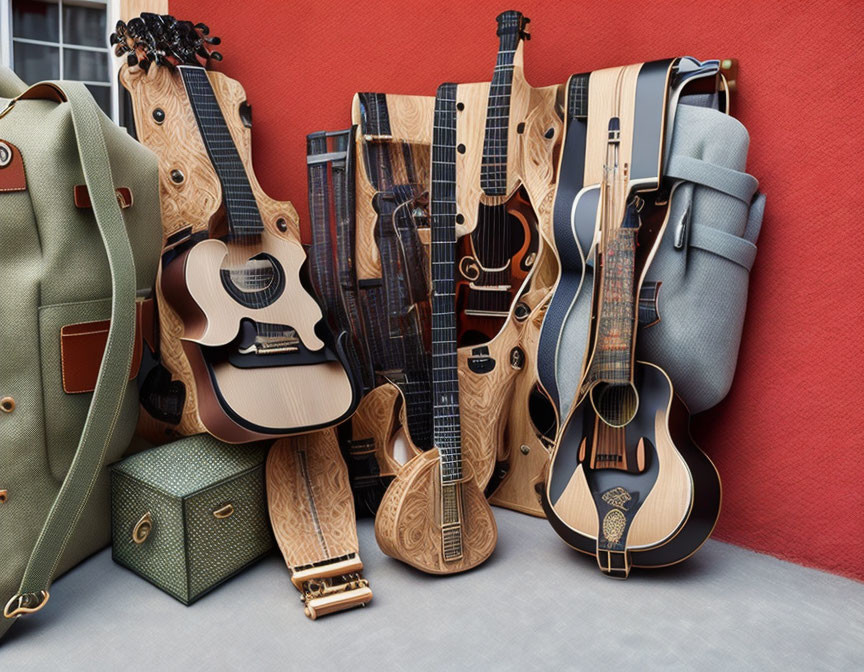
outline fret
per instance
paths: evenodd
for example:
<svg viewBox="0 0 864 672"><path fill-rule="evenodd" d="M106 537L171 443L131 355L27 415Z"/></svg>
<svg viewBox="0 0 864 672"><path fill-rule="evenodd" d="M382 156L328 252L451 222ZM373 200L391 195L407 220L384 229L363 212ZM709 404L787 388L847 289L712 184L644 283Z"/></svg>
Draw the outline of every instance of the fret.
<svg viewBox="0 0 864 672"><path fill-rule="evenodd" d="M432 153L431 220L432 243L431 260L433 292L431 302L432 312L433 406L433 425L434 443L440 454L442 484L462 479L461 430L459 411L458 360L456 345L455 282L456 237L455 232L455 176L456 146L455 84L445 84L440 87L436 99ZM458 511L454 520L458 522Z"/></svg>
<svg viewBox="0 0 864 672"><path fill-rule="evenodd" d="M229 230L232 237L255 237L264 232L259 210L244 166L204 68L192 66L178 66L204 145L222 187Z"/></svg>
<svg viewBox="0 0 864 672"><path fill-rule="evenodd" d="M521 34L522 16L517 12L506 12L498 17L500 41L488 97L481 171L481 187L484 193L490 196L506 194L507 182L507 166L510 105L515 53L522 38Z"/></svg>

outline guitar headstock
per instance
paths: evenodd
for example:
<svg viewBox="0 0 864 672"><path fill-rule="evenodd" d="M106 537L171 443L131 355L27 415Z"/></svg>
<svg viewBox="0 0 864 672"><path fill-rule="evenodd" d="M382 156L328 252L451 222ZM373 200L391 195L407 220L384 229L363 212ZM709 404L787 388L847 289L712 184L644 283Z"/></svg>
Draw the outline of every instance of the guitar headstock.
<svg viewBox="0 0 864 672"><path fill-rule="evenodd" d="M211 60L222 61L222 55L209 47L220 44L220 38L209 36L209 28L203 23L194 24L189 21L178 21L174 16L143 13L140 17L134 18L128 22L118 21L115 32L110 36L110 42L114 47L114 54L119 57L126 54L127 64L131 67L139 66L146 72L153 63L170 67L183 65L206 66Z"/></svg>
<svg viewBox="0 0 864 672"><path fill-rule="evenodd" d="M498 25L497 34L504 42L504 37L511 38L515 38L514 42L518 44L519 39L529 40L531 36L528 32L528 23L531 21L520 12L513 10L509 10L500 14L496 19Z"/></svg>

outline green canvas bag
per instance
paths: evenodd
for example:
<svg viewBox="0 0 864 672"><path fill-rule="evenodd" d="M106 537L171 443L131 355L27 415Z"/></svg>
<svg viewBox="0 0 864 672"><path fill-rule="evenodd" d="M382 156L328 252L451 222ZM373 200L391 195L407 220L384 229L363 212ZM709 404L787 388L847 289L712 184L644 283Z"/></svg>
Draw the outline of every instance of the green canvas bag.
<svg viewBox="0 0 864 672"><path fill-rule="evenodd" d="M136 341L136 297L148 293L155 277L161 241L157 159L102 113L84 85L76 82L44 82L27 89L8 69L0 68L0 229L0 537L0 637L20 615L40 610L48 600L51 580L110 542L110 480L107 465L121 458L129 446L138 414L137 388L130 376ZM103 320L104 356L96 349L93 392L68 393L61 357L61 329L70 325L84 326Z"/></svg>

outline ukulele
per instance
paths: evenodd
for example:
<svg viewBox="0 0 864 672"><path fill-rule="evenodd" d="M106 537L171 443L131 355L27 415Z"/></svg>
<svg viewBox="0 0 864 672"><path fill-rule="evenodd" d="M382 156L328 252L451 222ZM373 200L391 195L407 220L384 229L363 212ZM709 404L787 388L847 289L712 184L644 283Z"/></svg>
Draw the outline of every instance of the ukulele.
<svg viewBox="0 0 864 672"><path fill-rule="evenodd" d="M414 457L401 467L383 497L375 521L376 540L385 553L425 572L437 574L448 574L467 570L484 562L493 551L497 540L497 529L492 512L474 475L463 461L459 405L459 382L457 371L455 296L456 211L455 204L456 174L456 84L443 84L436 95L432 155L431 206L432 253L433 448Z"/></svg>
<svg viewBox="0 0 864 672"><path fill-rule="evenodd" d="M127 54L127 69L137 69L137 79L131 85L139 133L163 158L163 213L173 213L187 191L211 180L213 189L197 205L201 221L167 222L175 231L166 237L158 286L166 307L180 321L179 329L163 329L163 333L181 332L175 359L184 358L201 426L216 437L234 443L293 434L332 425L348 416L356 404L356 390L347 370L343 333L337 341L323 324L321 308L302 283L300 270L307 258L299 239L295 211L265 197L251 170L245 121L244 106L219 96L236 94L223 76L206 71L211 61L222 57L208 48L219 40L208 36L206 26L148 13L125 24L121 22L112 38L117 55ZM195 175L194 183L186 185L186 174ZM178 147L188 151L178 156Z"/></svg>
<svg viewBox="0 0 864 672"><path fill-rule="evenodd" d="M640 304L640 287L667 222L670 187L660 180L669 102L678 98L670 95L670 83L675 83L677 61L659 61L591 73L587 97L586 183L600 182L596 202L600 212L588 263L594 269L591 328L577 398L553 449L543 500L544 509L554 529L571 547L596 556L600 569L609 576L626 579L632 566L664 566L688 558L709 536L719 513L720 483L716 469L688 435L689 416L663 369L653 364L634 360Z"/></svg>
<svg viewBox="0 0 864 672"><path fill-rule="evenodd" d="M470 199L460 199L467 207L457 214L457 223L466 227L471 233L460 238L458 260L457 305L459 316L459 346L488 343L503 327L519 290L536 260L538 248L536 217L518 175L508 173L508 166L515 163L509 151L525 125L519 116L511 113L511 95L515 85L525 87L522 71L524 40L530 39L527 29L528 19L517 11L507 11L497 16L499 47L493 77L488 89L480 171L480 193L471 190ZM463 155L468 151L469 142L460 142L456 150ZM472 217L464 215L473 208Z"/></svg>

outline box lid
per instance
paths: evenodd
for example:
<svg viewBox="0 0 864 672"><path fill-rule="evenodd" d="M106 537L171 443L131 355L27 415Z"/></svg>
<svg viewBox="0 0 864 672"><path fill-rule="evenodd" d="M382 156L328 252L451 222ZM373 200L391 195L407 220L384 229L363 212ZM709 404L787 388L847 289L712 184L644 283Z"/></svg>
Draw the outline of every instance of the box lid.
<svg viewBox="0 0 864 672"><path fill-rule="evenodd" d="M189 437L130 456L115 466L114 470L146 483L171 496L183 497L261 465L265 462L270 443L257 443L238 445L225 444L206 434Z"/></svg>

